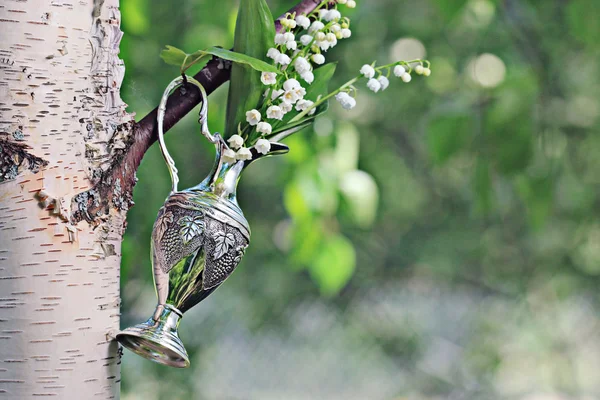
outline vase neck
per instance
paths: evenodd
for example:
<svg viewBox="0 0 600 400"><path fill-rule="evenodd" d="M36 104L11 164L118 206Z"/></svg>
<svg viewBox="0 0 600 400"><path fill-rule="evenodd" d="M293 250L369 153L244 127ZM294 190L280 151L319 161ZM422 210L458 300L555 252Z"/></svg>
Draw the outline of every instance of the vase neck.
<svg viewBox="0 0 600 400"><path fill-rule="evenodd" d="M226 199L237 204L236 192L241 173L245 167L245 161L239 161L231 163L227 163L223 161L223 154L227 147L222 138L216 145L216 158L212 169L208 176L198 185L194 189L211 192L218 197Z"/></svg>
<svg viewBox="0 0 600 400"><path fill-rule="evenodd" d="M279 143L270 143L270 150L265 153L260 153L254 148L250 148L251 158L247 160L241 160L230 163L226 163L223 159L224 150L230 149L220 135L216 134L217 142L215 143L216 151L216 159L210 174L198 185L191 189L211 192L218 197L231 201L237 205L236 192L240 176L243 170L251 163L263 157L268 156L287 153L290 149L286 146Z"/></svg>

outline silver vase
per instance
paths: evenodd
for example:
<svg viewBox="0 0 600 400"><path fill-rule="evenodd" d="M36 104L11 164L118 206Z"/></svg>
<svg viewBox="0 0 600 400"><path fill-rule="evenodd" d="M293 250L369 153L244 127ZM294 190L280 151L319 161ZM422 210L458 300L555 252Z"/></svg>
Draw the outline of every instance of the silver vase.
<svg viewBox="0 0 600 400"><path fill-rule="evenodd" d="M211 135L206 125L207 104L205 91L199 83L188 77L187 81L198 86L204 98L200 113L203 134L216 146L216 160L211 172L203 182L196 186L182 191L177 190L178 176L174 163L164 144L162 126L167 98L173 89L185 83L183 78L177 78L167 87L159 108L159 142L173 180L172 190L159 212L153 228L151 243L152 263L158 304L152 317L145 322L119 332L116 338L125 347L139 355L161 364L182 368L189 366L189 359L185 348L178 335L178 326L184 313L207 297L229 277L241 260L250 241L250 228L236 200L236 188L242 171L252 162L267 155L286 153L289 149L284 145L272 142L270 152L264 155L251 148L252 158L228 163L223 161L223 155L228 146L218 134Z"/></svg>

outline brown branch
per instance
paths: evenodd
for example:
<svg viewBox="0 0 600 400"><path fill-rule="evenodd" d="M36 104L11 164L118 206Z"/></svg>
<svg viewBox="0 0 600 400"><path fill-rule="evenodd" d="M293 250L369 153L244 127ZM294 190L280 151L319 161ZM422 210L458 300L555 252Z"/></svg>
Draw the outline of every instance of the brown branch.
<svg viewBox="0 0 600 400"><path fill-rule="evenodd" d="M134 142L125 157L124 162L129 170L136 171L145 153L158 138L157 127L157 107L155 109L139 121L134 127ZM164 123L164 129L165 133L195 107L200 101L200 94L197 88L188 85L183 92L178 89L168 100ZM230 65L221 60L213 59L200 71L193 77L204 86L208 95L230 79ZM323 0L304 0L286 12L293 13L311 13ZM281 25L278 18L275 25L277 31L281 31ZM280 17L284 17L287 13Z"/></svg>

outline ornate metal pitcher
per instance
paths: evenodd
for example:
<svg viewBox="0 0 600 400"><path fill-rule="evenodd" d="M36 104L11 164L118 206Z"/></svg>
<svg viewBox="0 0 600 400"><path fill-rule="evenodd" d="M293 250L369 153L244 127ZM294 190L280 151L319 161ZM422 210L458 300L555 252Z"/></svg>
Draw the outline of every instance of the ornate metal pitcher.
<svg viewBox="0 0 600 400"><path fill-rule="evenodd" d="M181 368L189 366L189 357L179 337L177 329L181 318L186 311L203 300L225 281L239 263L250 240L250 228L236 200L236 189L240 174L250 163L264 156L251 148L252 159L230 163L223 162L222 156L228 146L220 136L209 132L207 124L207 97L204 89L200 83L189 77L178 77L166 88L159 107L158 118L159 144L172 178L172 190L159 212L153 228L151 247L153 271L158 300L158 304L153 316L145 322L126 329L118 333L116 338L123 346L140 355L158 363ZM163 123L167 98L174 89L185 84L186 80L199 88L202 96L202 104L199 116L203 134L216 147L216 160L211 172L203 182L196 186L182 191L177 191L178 177L174 162L165 145L163 134ZM277 143L271 143L271 151L265 155L288 153L287 146Z"/></svg>

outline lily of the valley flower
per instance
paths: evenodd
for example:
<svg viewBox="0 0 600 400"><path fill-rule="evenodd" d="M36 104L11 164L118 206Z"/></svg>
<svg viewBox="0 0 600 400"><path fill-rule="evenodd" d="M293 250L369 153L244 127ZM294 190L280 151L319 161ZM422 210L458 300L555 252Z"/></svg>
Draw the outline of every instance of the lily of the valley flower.
<svg viewBox="0 0 600 400"><path fill-rule="evenodd" d="M281 54L276 57L275 62L282 65L286 65L290 64L291 60L290 57L285 54Z"/></svg>
<svg viewBox="0 0 600 400"><path fill-rule="evenodd" d="M295 62L294 66L297 72L300 74L304 73L305 71L309 71L311 67L309 62L303 57L298 57Z"/></svg>
<svg viewBox="0 0 600 400"><path fill-rule="evenodd" d="M314 75L312 71L305 71L302 75L301 73L301 78L309 84L311 84L314 80Z"/></svg>
<svg viewBox="0 0 600 400"><path fill-rule="evenodd" d="M349 110L355 107L356 105L356 100L347 93L345 92L339 92L335 97L336 99L341 105L344 109Z"/></svg>
<svg viewBox="0 0 600 400"><path fill-rule="evenodd" d="M412 79L412 78L411 74L407 73L405 73L405 74L401 76L401 79L404 81L402 82L409 83Z"/></svg>
<svg viewBox="0 0 600 400"><path fill-rule="evenodd" d="M297 79L292 78L287 80L286 80L283 85L283 89L286 91L290 91L295 89L301 86Z"/></svg>
<svg viewBox="0 0 600 400"><path fill-rule="evenodd" d="M371 79L369 78L373 78L375 74L375 70L374 69L371 65L365 64L365 66L364 64L360 70L360 73L365 77Z"/></svg>
<svg viewBox="0 0 600 400"><path fill-rule="evenodd" d="M311 25L308 31L312 34L313 33L321 30L324 29L325 26L324 25L321 21L317 20L311 24Z"/></svg>
<svg viewBox="0 0 600 400"><path fill-rule="evenodd" d="M293 41L289 41L285 44L287 49L290 50L295 50L297 49L297 45L296 41L292 40Z"/></svg>
<svg viewBox="0 0 600 400"><path fill-rule="evenodd" d="M283 119L284 113L280 107L278 106L270 106L267 110L267 118L281 120Z"/></svg>
<svg viewBox="0 0 600 400"><path fill-rule="evenodd" d="M271 133L272 131L272 126L267 122L259 122L256 129L257 132L260 133L267 135Z"/></svg>
<svg viewBox="0 0 600 400"><path fill-rule="evenodd" d="M293 104L285 101L282 101L279 105L280 108L284 115L285 114L286 114L292 110L293 106Z"/></svg>
<svg viewBox="0 0 600 400"><path fill-rule="evenodd" d="M311 107L314 103L313 101L302 99L297 102L296 105L295 109L300 112L301 112ZM316 108L314 108L310 110L308 114L311 115L315 113L316 112Z"/></svg>
<svg viewBox="0 0 600 400"><path fill-rule="evenodd" d="M294 34L290 32L287 32L283 34L284 42L285 43L296 40Z"/></svg>
<svg viewBox="0 0 600 400"><path fill-rule="evenodd" d="M284 35L285 34L278 33L277 35L276 33L274 40L275 44L280 45L284 44L287 41Z"/></svg>
<svg viewBox="0 0 600 400"><path fill-rule="evenodd" d="M314 63L320 65L322 65L325 61L325 57L321 54L313 54L311 58Z"/></svg>
<svg viewBox="0 0 600 400"><path fill-rule="evenodd" d="M284 92L282 99L284 102L292 104L296 103L296 102L299 98L298 94L295 89L294 89Z"/></svg>
<svg viewBox="0 0 600 400"><path fill-rule="evenodd" d="M270 150L271 146L269 141L261 138L256 142L255 146L254 146L257 151L262 154L267 154Z"/></svg>
<svg viewBox="0 0 600 400"><path fill-rule="evenodd" d="M275 48L270 48L267 53L267 57L272 58L270 59L276 60L279 55L281 54L280 51Z"/></svg>
<svg viewBox="0 0 600 400"><path fill-rule="evenodd" d="M236 152L230 149L226 149L223 153L222 158L223 162L229 164L235 163L236 161Z"/></svg>
<svg viewBox="0 0 600 400"><path fill-rule="evenodd" d="M400 77L401 78L405 73L406 75L406 69L401 65L396 65L394 68L393 72L396 77Z"/></svg>
<svg viewBox="0 0 600 400"><path fill-rule="evenodd" d="M295 19L296 23L304 29L308 29L310 26L310 19L307 17L303 15L297 15Z"/></svg>
<svg viewBox="0 0 600 400"><path fill-rule="evenodd" d="M376 93L381 89L381 84L377 79L373 78L371 78L367 83L367 87L371 90Z"/></svg>
<svg viewBox="0 0 600 400"><path fill-rule="evenodd" d="M281 25L288 28L292 29L296 28L297 24L298 23L294 20L286 18L284 18L280 20Z"/></svg>
<svg viewBox="0 0 600 400"><path fill-rule="evenodd" d="M325 20L328 21L339 21L337 20L341 19L341 14L338 10L334 9L330 9L332 10L328 10L328 11L324 17Z"/></svg>
<svg viewBox="0 0 600 400"><path fill-rule="evenodd" d="M304 97L306 94L307 93L305 88L301 86L295 89L296 93L300 99L304 98Z"/></svg>
<svg viewBox="0 0 600 400"><path fill-rule="evenodd" d="M244 147L243 147L239 149L236 154L236 159L241 160L248 160L252 159L252 154L248 148Z"/></svg>
<svg viewBox="0 0 600 400"><path fill-rule="evenodd" d="M284 90L280 89L276 90L273 90L271 97L271 100L275 100L281 96L284 92Z"/></svg>
<svg viewBox="0 0 600 400"><path fill-rule="evenodd" d="M256 125L261 119L261 115L259 111L255 109L254 109L247 112L246 113L246 121L252 126Z"/></svg>
<svg viewBox="0 0 600 400"><path fill-rule="evenodd" d="M229 146L233 149L237 149L243 146L244 140L240 135L236 134L234 135L232 135L228 140Z"/></svg>
<svg viewBox="0 0 600 400"><path fill-rule="evenodd" d="M347 7L350 8L355 8L356 6L356 1L352 0L348 0L346 4Z"/></svg>
<svg viewBox="0 0 600 400"><path fill-rule="evenodd" d="M382 75L377 79L381 86L381 90L384 91L389 85L389 79L386 77Z"/></svg>
<svg viewBox="0 0 600 400"><path fill-rule="evenodd" d="M300 42L303 46L307 46L312 42L313 38L311 35L302 35L300 38Z"/></svg>
<svg viewBox="0 0 600 400"><path fill-rule="evenodd" d="M261 77L261 82L265 85L272 85L276 83L276 74L271 72L262 72Z"/></svg>

